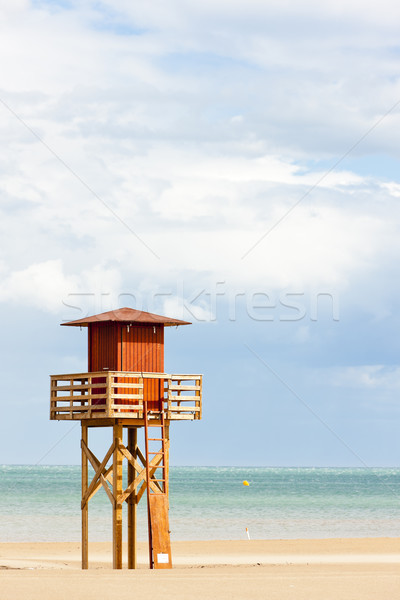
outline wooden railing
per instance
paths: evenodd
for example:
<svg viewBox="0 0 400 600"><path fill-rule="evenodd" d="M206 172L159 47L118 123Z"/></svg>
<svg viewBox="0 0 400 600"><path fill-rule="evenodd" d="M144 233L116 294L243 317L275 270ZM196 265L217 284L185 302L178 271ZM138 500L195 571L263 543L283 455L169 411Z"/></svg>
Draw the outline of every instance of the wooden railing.
<svg viewBox="0 0 400 600"><path fill-rule="evenodd" d="M109 371L59 375L51 375L50 420L73 420L107 418L114 418L143 419L143 401L147 401L150 408L160 407L160 401L164 411L165 420L194 420L201 419L202 383L202 375L174 375L162 373L149 373Z"/></svg>

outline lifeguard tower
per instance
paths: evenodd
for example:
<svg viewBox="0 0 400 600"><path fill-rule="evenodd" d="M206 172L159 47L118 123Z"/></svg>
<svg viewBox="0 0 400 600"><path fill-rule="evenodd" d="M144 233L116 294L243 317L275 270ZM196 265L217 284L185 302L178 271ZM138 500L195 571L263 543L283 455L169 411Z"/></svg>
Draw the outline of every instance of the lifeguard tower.
<svg viewBox="0 0 400 600"><path fill-rule="evenodd" d="M136 507L146 491L147 502L150 568L172 568L168 511L170 421L195 420L201 419L202 375L180 375L164 373L164 327L191 324L183 321L128 308L116 310L69 322L62 325L88 328L88 372L51 376L50 420L81 420L82 480L82 569L88 569L88 503L102 486L112 504L113 518L113 569L122 569L122 506L125 501L128 507L128 568L136 569ZM89 428L112 427L112 443L100 461L89 448L88 435ZM142 452L138 446L137 431L144 427L144 447ZM123 489L123 460L127 460L127 487ZM89 462L94 470L94 475L89 483Z"/></svg>

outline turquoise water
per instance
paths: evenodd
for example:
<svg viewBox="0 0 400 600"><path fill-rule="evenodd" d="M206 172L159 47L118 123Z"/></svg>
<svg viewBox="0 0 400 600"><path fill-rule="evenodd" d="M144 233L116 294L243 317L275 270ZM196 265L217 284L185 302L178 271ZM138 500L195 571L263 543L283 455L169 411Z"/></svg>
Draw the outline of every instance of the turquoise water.
<svg viewBox="0 0 400 600"><path fill-rule="evenodd" d="M193 467L172 467L170 471L170 526L174 540L207 539L246 539L246 526L252 538L280 539L342 537L400 536L400 469L352 469ZM80 466L0 466L0 541L80 541ZM111 539L111 506L104 490L100 490L89 504L89 529L91 541L106 541ZM146 539L146 505L144 497L138 508L138 539ZM250 487L243 486L243 480L249 481Z"/></svg>

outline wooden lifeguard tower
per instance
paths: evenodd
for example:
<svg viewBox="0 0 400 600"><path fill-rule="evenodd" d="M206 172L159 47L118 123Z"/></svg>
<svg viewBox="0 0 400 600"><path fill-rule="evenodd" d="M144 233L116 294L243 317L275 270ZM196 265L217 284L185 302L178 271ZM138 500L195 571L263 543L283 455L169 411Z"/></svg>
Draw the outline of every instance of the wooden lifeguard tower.
<svg viewBox="0 0 400 600"><path fill-rule="evenodd" d="M168 511L169 447L169 431L171 421L194 420L201 419L202 375L180 375L164 373L164 327L191 324L183 321L128 308L124 308L61 324L88 328L88 372L51 376L50 420L81 420L82 480L82 569L88 569L88 502L101 487L105 489L113 509L113 568L122 569L122 506L125 501L128 507L128 568L136 569L136 507L146 491L147 499L150 568L172 568ZM99 460L89 448L88 429L96 427L112 427L112 442L103 459ZM144 445L143 452L138 448L137 433L140 427L144 428ZM123 460L127 460L127 487L123 489ZM89 462L95 471L89 484Z"/></svg>

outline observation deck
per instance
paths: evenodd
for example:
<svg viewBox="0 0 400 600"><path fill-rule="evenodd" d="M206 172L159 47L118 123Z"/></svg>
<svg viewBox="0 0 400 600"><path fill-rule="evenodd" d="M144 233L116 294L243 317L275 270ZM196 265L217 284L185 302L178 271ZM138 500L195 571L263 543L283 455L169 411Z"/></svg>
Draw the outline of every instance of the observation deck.
<svg viewBox="0 0 400 600"><path fill-rule="evenodd" d="M159 413L162 406L165 421L200 420L202 413L202 375L156 373L152 372L101 371L97 372L51 375L50 420L72 420L91 421L100 420L106 426L105 419L126 419L132 421L132 425L143 426L143 418L144 405L146 401L148 410Z"/></svg>

